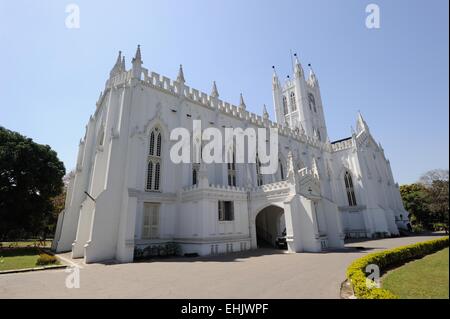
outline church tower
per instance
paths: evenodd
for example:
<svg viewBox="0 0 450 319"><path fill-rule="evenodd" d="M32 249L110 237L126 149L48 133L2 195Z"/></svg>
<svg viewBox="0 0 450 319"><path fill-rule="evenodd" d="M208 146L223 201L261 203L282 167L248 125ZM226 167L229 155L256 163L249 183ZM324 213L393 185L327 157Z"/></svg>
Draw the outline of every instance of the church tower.
<svg viewBox="0 0 450 319"><path fill-rule="evenodd" d="M293 78L288 77L282 85L274 68L272 83L273 98L276 117L276 121L281 124L324 142L328 141L328 137L320 91L319 84L316 76L311 67L308 78L306 80L303 68L295 53L294 71Z"/></svg>

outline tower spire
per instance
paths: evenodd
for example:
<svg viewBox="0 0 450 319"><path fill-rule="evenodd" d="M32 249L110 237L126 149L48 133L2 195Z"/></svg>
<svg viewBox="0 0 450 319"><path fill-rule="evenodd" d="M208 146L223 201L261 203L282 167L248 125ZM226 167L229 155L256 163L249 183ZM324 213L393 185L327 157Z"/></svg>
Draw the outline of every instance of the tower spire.
<svg viewBox="0 0 450 319"><path fill-rule="evenodd" d="M263 119L266 120L269 118L269 113L268 115L267 109L265 104L263 104Z"/></svg>
<svg viewBox="0 0 450 319"><path fill-rule="evenodd" d="M310 63L308 65L310 70L309 75L309 80L310 84L314 86L314 85L318 84L317 78Z"/></svg>
<svg viewBox="0 0 450 319"><path fill-rule="evenodd" d="M125 56L123 56L122 59L121 63L121 67L122 71L126 71Z"/></svg>
<svg viewBox="0 0 450 319"><path fill-rule="evenodd" d="M272 80L273 88L278 88L280 85L278 76L276 70L275 66L272 66L273 71Z"/></svg>
<svg viewBox="0 0 450 319"><path fill-rule="evenodd" d="M214 82L213 80L213 85L212 90L210 95L215 98L218 98L219 96L218 90L216 84L215 80Z"/></svg>
<svg viewBox="0 0 450 319"><path fill-rule="evenodd" d="M118 58L117 56L116 62L112 69L110 73L110 76L113 76L119 72L120 72L121 67L122 53L120 50L118 53Z"/></svg>
<svg viewBox="0 0 450 319"><path fill-rule="evenodd" d="M356 126L358 135L361 131L365 130L365 131L369 132L369 129L367 124L362 115L360 111L358 111L357 123Z"/></svg>
<svg viewBox="0 0 450 319"><path fill-rule="evenodd" d="M132 68L133 78L137 79L141 79L142 69L142 65L143 63L141 54L140 45L138 45L137 48L135 55L135 56L132 60Z"/></svg>
<svg viewBox="0 0 450 319"><path fill-rule="evenodd" d="M177 78L177 80L179 83L183 83L184 85L185 81L184 74L182 65L180 64L179 70Z"/></svg>
<svg viewBox="0 0 450 319"><path fill-rule="evenodd" d="M294 69L295 75L298 77L303 77L304 73L302 66L298 58L297 53L294 54L295 60L294 65L295 63Z"/></svg>
<svg viewBox="0 0 450 319"><path fill-rule="evenodd" d="M142 58L141 54L140 45L138 45L137 48L135 55L135 56L132 61L133 63L137 62L141 62L142 65Z"/></svg>
<svg viewBox="0 0 450 319"><path fill-rule="evenodd" d="M244 101L242 93L240 93L240 102L239 107L245 110L246 109L246 105Z"/></svg>

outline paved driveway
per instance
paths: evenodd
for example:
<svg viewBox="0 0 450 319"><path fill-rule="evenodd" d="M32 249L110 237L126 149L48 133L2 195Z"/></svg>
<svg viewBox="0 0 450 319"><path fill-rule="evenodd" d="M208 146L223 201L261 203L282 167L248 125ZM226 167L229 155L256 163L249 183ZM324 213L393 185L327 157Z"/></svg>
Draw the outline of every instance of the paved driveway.
<svg viewBox="0 0 450 319"><path fill-rule="evenodd" d="M416 236L410 237L367 241L349 244L342 251L336 252L285 254L277 250L265 249L214 257L176 258L152 262L108 265L100 264L81 265L80 274L80 288L68 289L65 284L67 275L63 269L24 273L0 275L0 298L339 298L339 286L345 278L345 270L351 261L369 252L437 238L433 236Z"/></svg>

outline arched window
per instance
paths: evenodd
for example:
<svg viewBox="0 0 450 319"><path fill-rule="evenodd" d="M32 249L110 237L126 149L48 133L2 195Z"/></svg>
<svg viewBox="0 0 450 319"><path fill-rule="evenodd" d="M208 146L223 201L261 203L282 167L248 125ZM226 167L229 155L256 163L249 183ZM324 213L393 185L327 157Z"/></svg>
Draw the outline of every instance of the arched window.
<svg viewBox="0 0 450 319"><path fill-rule="evenodd" d="M161 152L162 144L162 137L160 129L156 127L150 132L149 145L149 151L147 161L147 178L146 189L149 191L160 191L161 167L162 157L161 159L162 150Z"/></svg>
<svg viewBox="0 0 450 319"><path fill-rule="evenodd" d="M292 112L296 110L296 104L295 93L293 92L291 92L290 96L290 100L291 108Z"/></svg>
<svg viewBox="0 0 450 319"><path fill-rule="evenodd" d="M150 135L150 140L149 151L149 155L154 155L154 149L155 135L153 130Z"/></svg>
<svg viewBox="0 0 450 319"><path fill-rule="evenodd" d="M314 110L314 112L317 112L315 99L313 94L312 93L308 93L308 97L309 107L311 111Z"/></svg>
<svg viewBox="0 0 450 319"><path fill-rule="evenodd" d="M153 162L151 161L148 162L147 171L147 189L150 190L152 189L153 173Z"/></svg>
<svg viewBox="0 0 450 319"><path fill-rule="evenodd" d="M288 114L288 109L287 100L286 96L283 96L283 108L284 114Z"/></svg>
<svg viewBox="0 0 450 319"><path fill-rule="evenodd" d="M259 186L263 185L263 177L261 173L261 163L259 159L258 154L256 154L256 172L257 182L257 186Z"/></svg>
<svg viewBox="0 0 450 319"><path fill-rule="evenodd" d="M231 186L236 186L236 178L235 159L235 155L234 151L233 151L231 163L227 163L227 168L228 174L227 172L228 178L228 185Z"/></svg>
<svg viewBox="0 0 450 319"><path fill-rule="evenodd" d="M155 172L154 189L155 191L159 191L160 185L160 164L158 161L155 165Z"/></svg>
<svg viewBox="0 0 450 319"><path fill-rule="evenodd" d="M280 176L281 180L284 180L285 178L284 173L284 169L281 159L279 159L279 164Z"/></svg>
<svg viewBox="0 0 450 319"><path fill-rule="evenodd" d="M349 172L347 170L344 176L344 177L344 178L346 190L349 206L355 206L357 205L354 190L352 178Z"/></svg>
<svg viewBox="0 0 450 319"><path fill-rule="evenodd" d="M161 155L161 134L159 133L157 137L157 143L156 152L156 156L160 157Z"/></svg>

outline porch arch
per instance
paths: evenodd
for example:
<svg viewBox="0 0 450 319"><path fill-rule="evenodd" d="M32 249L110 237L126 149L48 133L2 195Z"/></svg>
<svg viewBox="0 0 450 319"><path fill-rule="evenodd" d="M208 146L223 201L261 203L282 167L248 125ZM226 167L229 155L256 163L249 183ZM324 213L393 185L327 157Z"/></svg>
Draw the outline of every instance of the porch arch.
<svg viewBox="0 0 450 319"><path fill-rule="evenodd" d="M284 209L277 205L267 205L256 214L255 219L255 223L256 245L257 248L270 247L276 248L276 238L282 236L284 231L285 231L286 225Z"/></svg>

